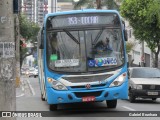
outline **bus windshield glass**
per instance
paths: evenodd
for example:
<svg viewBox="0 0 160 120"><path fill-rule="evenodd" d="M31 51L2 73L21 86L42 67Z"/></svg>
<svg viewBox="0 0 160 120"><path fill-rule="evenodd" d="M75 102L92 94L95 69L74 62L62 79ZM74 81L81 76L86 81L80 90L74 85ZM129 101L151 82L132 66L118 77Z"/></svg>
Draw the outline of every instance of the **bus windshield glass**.
<svg viewBox="0 0 160 120"><path fill-rule="evenodd" d="M56 17L51 19L51 18L48 19L47 24L47 59L48 67L52 70L60 72L95 72L104 70L108 70L112 68L116 68L123 65L124 63L124 51L122 37L122 33L120 25L120 22L116 20L116 24L114 20L115 19L113 19L106 17L106 25L104 21L100 21L101 16L92 15L93 19L91 17L86 24L87 25L84 25L84 21L86 21L82 15L79 16L74 18L72 16L72 19L77 19L77 24L71 25L73 21L71 20L71 16L67 19L68 23L66 21L66 16L61 17L56 20L54 20ZM65 19L65 25L62 24L64 24L62 19ZM57 22L57 24L56 25L55 21ZM115 16L111 17L115 18Z"/></svg>

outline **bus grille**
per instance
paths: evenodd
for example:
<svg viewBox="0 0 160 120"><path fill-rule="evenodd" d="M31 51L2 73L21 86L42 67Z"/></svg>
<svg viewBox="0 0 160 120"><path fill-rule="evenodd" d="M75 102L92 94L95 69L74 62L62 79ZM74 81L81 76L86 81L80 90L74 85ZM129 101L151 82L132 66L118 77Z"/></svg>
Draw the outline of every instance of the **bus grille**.
<svg viewBox="0 0 160 120"><path fill-rule="evenodd" d="M95 82L100 81L98 82L103 81L112 76L114 74L105 74L107 75L103 75L91 76L83 76L69 77L64 77L62 78L72 83L76 83L89 82Z"/></svg>
<svg viewBox="0 0 160 120"><path fill-rule="evenodd" d="M80 98L89 96L93 96L97 97L101 95L102 91L97 91L95 92L75 92L73 93L77 96L76 97Z"/></svg>
<svg viewBox="0 0 160 120"><path fill-rule="evenodd" d="M103 87L107 84L100 84L96 85L91 85L91 88L99 87ZM82 86L84 85L80 86L71 86L72 89L81 88L86 88L86 86Z"/></svg>

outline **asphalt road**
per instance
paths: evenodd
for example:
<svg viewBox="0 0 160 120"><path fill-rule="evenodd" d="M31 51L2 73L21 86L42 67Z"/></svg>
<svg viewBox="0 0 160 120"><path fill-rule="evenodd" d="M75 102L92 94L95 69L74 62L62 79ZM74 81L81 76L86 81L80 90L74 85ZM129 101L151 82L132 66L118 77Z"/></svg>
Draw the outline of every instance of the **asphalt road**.
<svg viewBox="0 0 160 120"><path fill-rule="evenodd" d="M69 116L69 119L76 119L80 120L83 119L107 120L114 120L118 119L127 120L137 119L144 120L157 120L160 118L158 117L150 117L152 116L146 117L139 117L138 114L142 114L146 111L148 114L148 111L154 114L158 114L157 113L153 111L160 111L160 99L154 101L147 99L143 100L141 99L136 101L136 103L131 103L127 100L118 100L118 104L116 109L108 109L105 102L87 103L82 103L66 104L60 105L58 106L58 110L54 112L46 112L52 116L53 117L49 117L41 118L41 119L45 120L49 120L51 119L53 120L54 115L54 119L58 120L59 119L63 119L67 120ZM33 78L23 77L22 80L23 80L22 84L21 89L17 89L17 93L18 93L16 101L17 105L17 111L49 111L49 106L46 101L41 101L40 96L40 92L38 80L37 78ZM17 120L33 119L39 120L40 118L17 118ZM160 113L160 112L158 112L159 115ZM138 116L133 116L136 115ZM127 117L122 117L125 116Z"/></svg>

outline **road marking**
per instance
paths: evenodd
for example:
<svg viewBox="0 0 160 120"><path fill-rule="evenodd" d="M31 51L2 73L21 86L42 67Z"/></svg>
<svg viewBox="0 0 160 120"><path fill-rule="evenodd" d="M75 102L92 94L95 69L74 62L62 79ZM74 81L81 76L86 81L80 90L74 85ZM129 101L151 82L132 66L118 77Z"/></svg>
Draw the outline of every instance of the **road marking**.
<svg viewBox="0 0 160 120"><path fill-rule="evenodd" d="M24 93L23 93L20 95L19 95L15 97L20 97L24 96Z"/></svg>
<svg viewBox="0 0 160 120"><path fill-rule="evenodd" d="M35 92L32 86L31 85L29 80L27 79L28 84L33 96L35 95Z"/></svg>
<svg viewBox="0 0 160 120"><path fill-rule="evenodd" d="M24 92L23 81L22 79L21 83L20 87L21 85L21 89L23 93L20 93L22 94L15 96L18 97L16 98L21 97L25 95Z"/></svg>
<svg viewBox="0 0 160 120"><path fill-rule="evenodd" d="M131 111L136 111L136 110L126 106L121 106L124 108Z"/></svg>

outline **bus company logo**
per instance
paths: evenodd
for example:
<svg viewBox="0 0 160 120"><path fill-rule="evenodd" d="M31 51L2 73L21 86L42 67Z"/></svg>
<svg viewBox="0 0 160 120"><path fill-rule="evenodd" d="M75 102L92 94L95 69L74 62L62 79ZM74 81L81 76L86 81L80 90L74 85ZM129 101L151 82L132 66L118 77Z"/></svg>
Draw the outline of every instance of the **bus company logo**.
<svg viewBox="0 0 160 120"><path fill-rule="evenodd" d="M86 89L90 89L91 87L91 85L90 84L86 84L85 88L86 86Z"/></svg>

